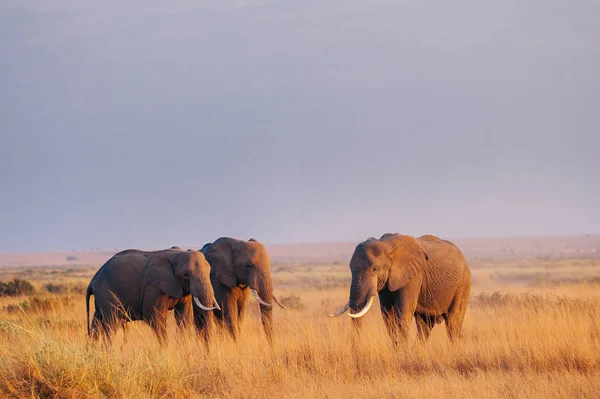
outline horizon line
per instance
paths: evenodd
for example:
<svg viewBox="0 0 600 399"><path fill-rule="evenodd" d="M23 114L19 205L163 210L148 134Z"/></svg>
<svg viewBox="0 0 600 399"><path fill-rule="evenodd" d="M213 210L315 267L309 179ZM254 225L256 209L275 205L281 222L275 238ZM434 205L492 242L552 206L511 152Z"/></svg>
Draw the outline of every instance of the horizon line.
<svg viewBox="0 0 600 399"><path fill-rule="evenodd" d="M449 240L463 241L470 240L498 240L521 239L541 239L566 238L600 237L600 233L585 233L583 234L561 235L519 235L472 237L464 237L446 238ZM72 252L79 252L125 250L125 246L120 248L98 248L76 249L30 250L32 251L0 251L0 254L47 253ZM267 246L282 245L316 245L339 244L345 244L358 243L363 241L353 241L349 240L339 241L305 241L283 242L265 242L257 240ZM174 245L176 244L163 247L168 248L172 246L176 246L187 249L196 247L201 248L201 246L195 245ZM148 249L153 248L140 246L135 249Z"/></svg>

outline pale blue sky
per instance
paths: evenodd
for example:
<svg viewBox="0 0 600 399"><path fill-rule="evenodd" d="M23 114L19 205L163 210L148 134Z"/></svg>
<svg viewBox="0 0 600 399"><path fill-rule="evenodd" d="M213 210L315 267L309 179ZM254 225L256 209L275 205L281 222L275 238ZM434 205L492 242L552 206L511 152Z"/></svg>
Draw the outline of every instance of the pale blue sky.
<svg viewBox="0 0 600 399"><path fill-rule="evenodd" d="M0 251L11 251L199 245L223 235L258 239L265 242L358 241L390 231L416 235L430 233L448 237L474 237L600 233L600 24L600 4L596 1L326 1L127 1L86 2L77 0L39 1L3 0L0 11Z"/></svg>

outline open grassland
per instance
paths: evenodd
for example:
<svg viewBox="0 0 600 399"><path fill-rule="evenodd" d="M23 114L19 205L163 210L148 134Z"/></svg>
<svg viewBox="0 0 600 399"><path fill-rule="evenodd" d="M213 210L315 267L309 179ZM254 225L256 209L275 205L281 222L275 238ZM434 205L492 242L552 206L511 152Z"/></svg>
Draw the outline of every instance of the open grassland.
<svg viewBox="0 0 600 399"><path fill-rule="evenodd" d="M0 397L92 398L201 397L251 398L350 397L539 398L600 397L600 258L576 258L516 259L471 259L474 285L472 297L465 321L463 341L453 346L447 341L444 325L437 325L426 345L417 344L414 330L408 347L393 351L378 311L367 313L363 333L354 340L348 316L330 320L326 315L347 302L350 273L346 264L274 264L273 275L277 295L291 308L286 311L276 308L274 312L276 343L271 349L267 345L260 326L256 302L245 320L241 339L236 344L227 336L218 336L207 350L191 331L185 336L178 335L173 318L169 320L169 344L161 348L150 331L144 324L132 323L125 338L121 331L110 348L87 342L83 290L97 267L0 268L0 281L11 281L15 278L30 281L36 291L32 294L0 298Z"/></svg>

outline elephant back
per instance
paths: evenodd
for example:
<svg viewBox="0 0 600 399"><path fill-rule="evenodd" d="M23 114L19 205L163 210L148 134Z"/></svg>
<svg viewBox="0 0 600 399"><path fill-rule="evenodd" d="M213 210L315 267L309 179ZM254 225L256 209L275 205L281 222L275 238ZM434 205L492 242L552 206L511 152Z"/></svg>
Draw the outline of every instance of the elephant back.
<svg viewBox="0 0 600 399"><path fill-rule="evenodd" d="M149 253L137 250L128 250L117 253L100 268L90 283L91 289L95 297L95 301L103 312L109 313L122 308L127 309L128 316L135 320L139 319L141 313L140 300L145 280L143 276L144 267L148 262Z"/></svg>
<svg viewBox="0 0 600 399"><path fill-rule="evenodd" d="M206 254L209 250L212 245L212 243L207 243L200 249L200 253L201 251L205 256Z"/></svg>
<svg viewBox="0 0 600 399"><path fill-rule="evenodd" d="M451 242L432 235L425 235L417 239L425 251L429 259L433 261L433 263L454 263L462 268L466 265L466 261L462 252L456 245Z"/></svg>

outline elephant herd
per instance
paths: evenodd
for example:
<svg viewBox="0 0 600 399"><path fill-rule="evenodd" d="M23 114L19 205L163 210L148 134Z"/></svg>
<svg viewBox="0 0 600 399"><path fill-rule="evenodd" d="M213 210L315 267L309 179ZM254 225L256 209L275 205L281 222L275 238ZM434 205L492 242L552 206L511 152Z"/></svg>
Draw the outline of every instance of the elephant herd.
<svg viewBox="0 0 600 399"><path fill-rule="evenodd" d="M274 294L269 256L263 244L253 239L246 241L222 236L212 243L205 244L200 251L184 250L178 247L157 251L143 251L130 249L117 253L103 265L93 277L86 291L88 335L95 340L101 335L108 341L117 328L125 328L128 321L142 320L151 326L160 342L165 342L167 312L173 310L177 325L182 328L193 325L207 343L215 328L226 329L234 340L238 338L250 294L259 302L261 319L267 340L271 343L273 339L273 304L285 308ZM471 287L471 273L462 252L452 243L431 235L419 237L388 233L377 239L372 237L357 245L349 264L352 275L349 300L339 311L328 316L335 317L345 313L352 318L356 331L360 331L363 316L370 310L377 293L383 319L393 343L397 344L407 341L409 326L415 317L418 335L421 340L426 340L435 324L445 321L449 338L453 341L460 336ZM94 313L90 324L89 300L94 295Z"/></svg>

